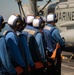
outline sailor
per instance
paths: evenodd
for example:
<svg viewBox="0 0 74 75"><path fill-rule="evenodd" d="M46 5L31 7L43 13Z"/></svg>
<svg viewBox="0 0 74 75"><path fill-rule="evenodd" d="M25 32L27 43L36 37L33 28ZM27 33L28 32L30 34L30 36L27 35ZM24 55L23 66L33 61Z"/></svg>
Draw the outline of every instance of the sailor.
<svg viewBox="0 0 74 75"><path fill-rule="evenodd" d="M42 17L38 16L37 15L33 21L33 25L35 33L35 38L37 42L39 49L40 54L42 59L42 61L45 67L47 67L48 66L47 61L45 55L44 45L43 34L43 29L45 25L45 22Z"/></svg>
<svg viewBox="0 0 74 75"><path fill-rule="evenodd" d="M28 24L26 26L22 32L23 33L27 36L28 39L27 39L29 43L29 46L33 59L36 62L36 61L40 61L44 63L46 62L46 59L45 59L45 52L44 52L43 43L42 43L42 36L41 36L41 33L39 33L39 31L33 27L33 20L34 20L34 16L33 15L28 15L26 19L26 23ZM36 36L35 35L36 35ZM39 39L38 38L39 38ZM37 40L38 39L38 40ZM41 43L42 43L42 44ZM40 47L39 47L40 46Z"/></svg>
<svg viewBox="0 0 74 75"><path fill-rule="evenodd" d="M23 22L23 26L22 24L17 32L16 31L18 38L19 42L19 46L21 50L22 55L24 60L26 60L27 65L29 65L30 69L33 71L35 69L35 65L32 58L30 51L28 46L26 37L22 32L22 31L25 27L26 26L25 19L23 19L24 21Z"/></svg>
<svg viewBox="0 0 74 75"><path fill-rule="evenodd" d="M46 50L45 46L46 48L46 43L44 39L44 36L43 29L45 25L45 17L41 16L43 17L39 16L36 16L36 19L38 19L40 23L38 24L37 22L37 25L39 25L39 27L34 27L34 26L32 27L37 28L42 35L43 45L45 53L46 55ZM40 21L41 19L41 23ZM35 23L34 22L34 24L35 24Z"/></svg>
<svg viewBox="0 0 74 75"><path fill-rule="evenodd" d="M5 35L5 37L7 45L9 55L11 60L13 60L13 62L20 66L25 72L27 71L27 67L26 63L23 58L21 52L20 47L19 49L19 44L17 34L16 36L16 31L19 31L21 25L23 25L23 22L21 16L17 14L13 14L9 17L8 22L8 24L11 28L11 30L8 30ZM25 42L24 41L24 43L25 43Z"/></svg>
<svg viewBox="0 0 74 75"><path fill-rule="evenodd" d="M47 15L46 20L47 24L44 28L43 30L46 42L47 42L47 47L48 53L49 51L51 55L54 50L55 48L55 46L54 44L56 43L59 43L61 47L65 45L65 43L63 39L61 38L59 30L55 27L55 23L57 23L57 18L55 14L50 13L50 14ZM50 32L50 33L49 34L49 32ZM50 37L47 37L48 36ZM49 40L49 38L50 38L50 39ZM59 52L60 52L60 51L59 50Z"/></svg>
<svg viewBox="0 0 74 75"><path fill-rule="evenodd" d="M5 73L3 72L3 68L2 70L2 74L0 75L6 74L4 75L9 75L7 74L10 73L9 74L13 75L17 75L15 68L12 66L14 65L12 65L7 52L6 44L4 36L0 35L0 60L1 58L0 66L1 68L1 61L2 63L2 64L6 70L6 72L8 72L8 73ZM3 28L4 28L5 24L3 17L0 15L0 33Z"/></svg>
<svg viewBox="0 0 74 75"><path fill-rule="evenodd" d="M34 62L41 60L40 59L39 54L36 53L40 53L36 50L38 47L36 47L36 41L34 37L32 35L32 33L31 33L34 28L32 24L34 17L34 15L29 15L27 16L25 22L26 20L26 26L23 30L22 33L26 35L29 48Z"/></svg>
<svg viewBox="0 0 74 75"><path fill-rule="evenodd" d="M51 57L52 54L55 48L57 42L58 43L59 43L62 48L65 44L64 40L61 38L59 31L55 26L55 23L57 23L57 18L55 14L51 13L49 13L46 18L47 25L45 26L43 30L45 39L47 45L46 49L48 53L47 54ZM61 69L60 67L61 65L61 60L60 53L61 55L61 50L60 48L57 52L57 63L58 61L57 66L58 64L57 69L59 66L59 75L60 75L61 71L60 73Z"/></svg>

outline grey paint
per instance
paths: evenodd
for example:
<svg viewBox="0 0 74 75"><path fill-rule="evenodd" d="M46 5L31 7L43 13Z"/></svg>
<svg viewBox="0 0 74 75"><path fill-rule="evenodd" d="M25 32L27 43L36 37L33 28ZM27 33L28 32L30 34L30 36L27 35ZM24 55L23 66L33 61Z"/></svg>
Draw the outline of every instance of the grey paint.
<svg viewBox="0 0 74 75"><path fill-rule="evenodd" d="M72 0L63 0L55 2L50 2L43 11L43 15L46 16L48 13L53 12L51 13L56 13L56 14L58 18L58 22L56 24L57 27L60 31L61 37L64 37L65 39L66 45L69 46L74 46L74 1ZM38 12L43 6L43 5L39 7L38 8ZM32 6L32 8L33 8L33 7Z"/></svg>

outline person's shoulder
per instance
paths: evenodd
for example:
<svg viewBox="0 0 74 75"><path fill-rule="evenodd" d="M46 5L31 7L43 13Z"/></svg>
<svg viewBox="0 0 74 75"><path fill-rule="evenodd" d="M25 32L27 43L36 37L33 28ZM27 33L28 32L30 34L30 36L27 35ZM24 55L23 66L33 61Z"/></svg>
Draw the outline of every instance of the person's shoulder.
<svg viewBox="0 0 74 75"><path fill-rule="evenodd" d="M15 36L14 32L10 31L8 32L7 32L5 36L7 37L11 37L11 39L14 35Z"/></svg>
<svg viewBox="0 0 74 75"><path fill-rule="evenodd" d="M43 35L39 32L35 35L37 36L41 36Z"/></svg>
<svg viewBox="0 0 74 75"><path fill-rule="evenodd" d="M58 28L55 27L53 30L53 33L55 33L59 32Z"/></svg>
<svg viewBox="0 0 74 75"><path fill-rule="evenodd" d="M5 38L4 35L0 35L0 38Z"/></svg>
<svg viewBox="0 0 74 75"><path fill-rule="evenodd" d="M37 39L41 39L42 38L42 34L41 33L37 33L36 36Z"/></svg>

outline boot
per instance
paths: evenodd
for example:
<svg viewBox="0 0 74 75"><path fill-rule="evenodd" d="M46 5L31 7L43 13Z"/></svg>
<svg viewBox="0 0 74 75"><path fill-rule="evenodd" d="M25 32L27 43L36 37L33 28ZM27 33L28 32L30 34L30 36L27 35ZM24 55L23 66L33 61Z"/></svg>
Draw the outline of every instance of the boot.
<svg viewBox="0 0 74 75"><path fill-rule="evenodd" d="M31 65L30 67L32 71L36 69L35 63L32 67Z"/></svg>
<svg viewBox="0 0 74 75"><path fill-rule="evenodd" d="M26 66L27 67L23 67L21 68L25 71L23 72L26 73L28 72L28 67Z"/></svg>
<svg viewBox="0 0 74 75"><path fill-rule="evenodd" d="M47 61L43 61L44 68L47 68L48 66L48 62Z"/></svg>
<svg viewBox="0 0 74 75"><path fill-rule="evenodd" d="M14 74L9 74L12 75L19 75L16 73Z"/></svg>

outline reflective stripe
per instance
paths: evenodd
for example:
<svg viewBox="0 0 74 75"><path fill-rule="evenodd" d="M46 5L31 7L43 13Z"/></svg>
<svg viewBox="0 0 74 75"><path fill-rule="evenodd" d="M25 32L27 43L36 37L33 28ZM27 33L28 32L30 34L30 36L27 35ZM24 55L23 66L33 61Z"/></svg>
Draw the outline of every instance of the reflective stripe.
<svg viewBox="0 0 74 75"><path fill-rule="evenodd" d="M24 29L23 31L25 31L32 35L33 35L37 32L36 31L28 29Z"/></svg>
<svg viewBox="0 0 74 75"><path fill-rule="evenodd" d="M52 27L46 26L45 25L44 29L50 30L51 28Z"/></svg>
<svg viewBox="0 0 74 75"><path fill-rule="evenodd" d="M3 33L3 35L7 35L6 34L8 31L9 30L5 30Z"/></svg>

